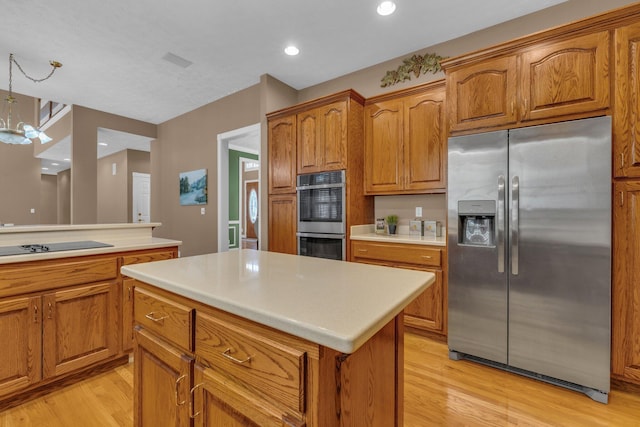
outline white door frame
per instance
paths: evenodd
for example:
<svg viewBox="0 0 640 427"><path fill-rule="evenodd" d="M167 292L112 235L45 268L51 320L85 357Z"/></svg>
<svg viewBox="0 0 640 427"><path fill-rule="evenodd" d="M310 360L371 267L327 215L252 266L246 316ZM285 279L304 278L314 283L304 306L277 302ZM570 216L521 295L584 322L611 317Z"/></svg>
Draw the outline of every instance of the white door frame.
<svg viewBox="0 0 640 427"><path fill-rule="evenodd" d="M245 134L257 132L260 136L260 123L255 124L223 133L217 135L217 152L218 196L217 200L218 214L218 252L225 252L229 250L228 239L229 208L228 204L229 198L229 156L228 154L229 146L233 144L232 140ZM262 214L258 219L258 225L260 231L261 225ZM259 190L262 184L259 183Z"/></svg>

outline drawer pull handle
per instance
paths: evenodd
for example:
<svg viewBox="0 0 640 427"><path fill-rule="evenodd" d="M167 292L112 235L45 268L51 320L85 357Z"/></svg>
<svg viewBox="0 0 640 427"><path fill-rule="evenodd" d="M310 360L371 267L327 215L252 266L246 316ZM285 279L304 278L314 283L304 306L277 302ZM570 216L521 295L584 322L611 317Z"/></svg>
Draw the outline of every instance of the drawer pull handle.
<svg viewBox="0 0 640 427"><path fill-rule="evenodd" d="M197 388L201 387L205 383L200 383L191 388L190 392L192 405L190 405L190 413L189 415L191 419L195 419L200 413L202 411L195 412L194 414L195 406L195 397L194 393Z"/></svg>
<svg viewBox="0 0 640 427"><path fill-rule="evenodd" d="M178 397L179 393L179 386L180 382L186 378L186 375L181 375L175 382L175 396L176 406L180 406L186 403L186 399L180 402Z"/></svg>
<svg viewBox="0 0 640 427"><path fill-rule="evenodd" d="M224 357L238 364L244 364L251 361L251 356L248 356L246 359L242 360L236 358L230 355L231 349L232 348L228 348L223 352L221 353Z"/></svg>
<svg viewBox="0 0 640 427"><path fill-rule="evenodd" d="M163 323L164 319L168 317L168 315L161 313L163 315L157 316L157 313L153 312L151 312L147 314L146 313L145 317L150 320L157 323Z"/></svg>
<svg viewBox="0 0 640 427"><path fill-rule="evenodd" d="M432 259L432 256L423 255L422 258L427 259Z"/></svg>
<svg viewBox="0 0 640 427"><path fill-rule="evenodd" d="M359 252L364 253L368 252L368 250L366 249L358 249Z"/></svg>
<svg viewBox="0 0 640 427"><path fill-rule="evenodd" d="M34 305L34 323L38 323L38 305Z"/></svg>

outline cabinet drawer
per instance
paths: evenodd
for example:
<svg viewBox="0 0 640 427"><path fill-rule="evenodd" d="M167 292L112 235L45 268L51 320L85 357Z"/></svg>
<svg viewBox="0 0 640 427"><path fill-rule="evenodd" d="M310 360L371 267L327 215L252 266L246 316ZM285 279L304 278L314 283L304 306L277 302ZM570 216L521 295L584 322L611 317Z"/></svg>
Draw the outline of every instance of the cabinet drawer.
<svg viewBox="0 0 640 427"><path fill-rule="evenodd" d="M406 264L411 264L424 266L441 267L441 249L430 248L419 245L404 245L388 243L369 242L359 241L352 241L352 257L356 260L372 260L388 262L396 262Z"/></svg>
<svg viewBox="0 0 640 427"><path fill-rule="evenodd" d="M259 331L246 329L210 315L198 312L196 316L195 353L215 368L232 376L267 398L276 400L298 415L303 414L305 398L304 377L306 361L306 353L302 351L274 341L261 335Z"/></svg>
<svg viewBox="0 0 640 427"><path fill-rule="evenodd" d="M162 251L160 252L148 252L136 253L129 255L123 256L123 265L127 265L157 261L171 259L175 257L173 251Z"/></svg>
<svg viewBox="0 0 640 427"><path fill-rule="evenodd" d="M171 301L160 296L137 287L134 289L134 318L136 323L187 350L192 350L192 340L193 308Z"/></svg>

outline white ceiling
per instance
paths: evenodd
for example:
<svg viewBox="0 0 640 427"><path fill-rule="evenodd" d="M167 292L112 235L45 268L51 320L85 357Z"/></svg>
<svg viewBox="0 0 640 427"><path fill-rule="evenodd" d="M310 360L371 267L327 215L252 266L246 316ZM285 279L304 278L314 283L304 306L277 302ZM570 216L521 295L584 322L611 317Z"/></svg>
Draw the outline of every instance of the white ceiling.
<svg viewBox="0 0 640 427"><path fill-rule="evenodd" d="M8 57L11 52L27 73L36 78L44 77L49 71L48 61L54 59L64 64L51 79L37 84L28 80L14 67L13 90L18 93L68 104L74 104L157 124L258 83L261 75L269 74L298 90L560 3L567 0L448 0L444 1L396 0L398 10L392 15L383 18L375 13L379 0L232 0L225 2L218 0L48 0L0 0L4 28L0 39L0 88L8 90ZM163 59L169 53L193 63L185 68ZM302 52L291 58L282 52L288 44L296 44Z"/></svg>

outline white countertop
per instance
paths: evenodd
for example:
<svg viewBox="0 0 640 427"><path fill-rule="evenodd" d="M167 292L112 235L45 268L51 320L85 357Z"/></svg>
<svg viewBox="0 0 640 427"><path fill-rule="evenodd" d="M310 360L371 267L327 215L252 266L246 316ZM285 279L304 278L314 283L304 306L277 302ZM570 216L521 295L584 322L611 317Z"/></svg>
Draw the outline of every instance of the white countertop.
<svg viewBox="0 0 640 427"><path fill-rule="evenodd" d="M431 273L254 250L238 250L121 267L123 274L202 303L342 352L351 353L356 350L399 313L435 280L435 276Z"/></svg>
<svg viewBox="0 0 640 427"><path fill-rule="evenodd" d="M0 256L0 264L72 257L128 251L153 249L181 245L182 241L151 237L153 228L160 226L160 223L123 223L121 224L94 224L72 225L44 225L0 227L0 246L10 246L28 244L42 244L90 240L113 245L109 247L87 249L5 256Z"/></svg>
<svg viewBox="0 0 640 427"><path fill-rule="evenodd" d="M392 243L398 243L413 244L437 246L446 246L446 236L437 237L433 238L421 236L408 235L408 226L404 227L399 227L401 233L393 235L385 234L379 234L374 232L374 225L359 225L357 226L352 226L351 229L350 240L362 240L383 242Z"/></svg>

